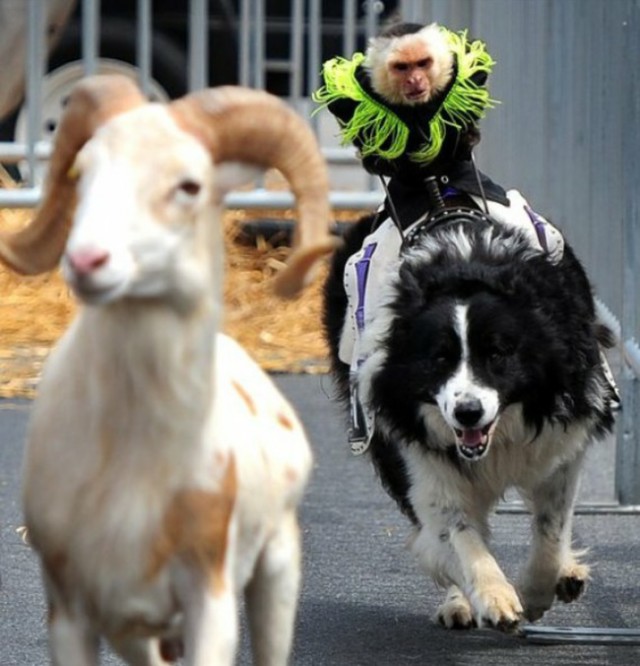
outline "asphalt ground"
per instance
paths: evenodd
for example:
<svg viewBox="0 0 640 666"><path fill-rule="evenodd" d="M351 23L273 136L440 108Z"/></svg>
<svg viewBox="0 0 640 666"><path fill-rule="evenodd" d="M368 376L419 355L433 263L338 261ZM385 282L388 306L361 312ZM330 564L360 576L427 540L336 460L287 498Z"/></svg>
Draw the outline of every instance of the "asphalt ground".
<svg viewBox="0 0 640 666"><path fill-rule="evenodd" d="M404 546L410 527L380 488L367 458L351 456L345 441L343 411L331 400L331 381L327 376L279 375L274 378L300 412L314 446L316 466L301 512L304 535L304 574L292 666L447 666L606 665L633 666L640 663L640 646L613 644L538 645L525 638L501 634L492 630L447 631L437 626L432 618L443 593L420 570ZM20 538L21 516L19 498L21 455L30 402L0 400L0 666L40 666L48 663L44 606L36 559ZM592 515L580 512L575 519L575 543L588 549L593 578L584 596L574 604L555 606L538 624L554 627L589 627L591 640L595 639L593 628L640 628L640 516L616 513ZM498 513L492 521L494 551L508 576L515 578L526 559L530 519L524 514ZM592 446L581 492L581 506L613 501L613 440ZM248 640L244 631L238 664L250 664ZM121 664L105 649L102 664Z"/></svg>

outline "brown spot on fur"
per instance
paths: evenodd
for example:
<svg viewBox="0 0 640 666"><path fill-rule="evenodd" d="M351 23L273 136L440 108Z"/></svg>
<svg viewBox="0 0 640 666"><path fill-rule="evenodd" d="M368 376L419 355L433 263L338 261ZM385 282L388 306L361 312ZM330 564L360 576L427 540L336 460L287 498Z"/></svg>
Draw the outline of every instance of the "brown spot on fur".
<svg viewBox="0 0 640 666"><path fill-rule="evenodd" d="M196 568L205 575L214 593L220 593L224 588L224 566L228 543L228 533L237 491L236 460L231 456L219 491L211 491L196 489L183 490L176 493L165 514L162 529L153 547L146 577L151 580L159 573L169 560L175 557L180 558Z"/></svg>
<svg viewBox="0 0 640 666"><path fill-rule="evenodd" d="M213 457L216 468L221 467L225 462L227 457L223 451L217 451L216 450Z"/></svg>
<svg viewBox="0 0 640 666"><path fill-rule="evenodd" d="M236 381L231 381L234 388L239 394L247 406L251 414L255 415L257 412L255 404L248 392Z"/></svg>
<svg viewBox="0 0 640 666"><path fill-rule="evenodd" d="M288 481L292 483L296 482L298 479L298 474L296 470L292 468L288 467L285 470L285 476L287 480Z"/></svg>
<svg viewBox="0 0 640 666"><path fill-rule="evenodd" d="M277 418L279 423L285 428L289 430L292 430L294 426L293 425L292 421L285 415L279 412Z"/></svg>

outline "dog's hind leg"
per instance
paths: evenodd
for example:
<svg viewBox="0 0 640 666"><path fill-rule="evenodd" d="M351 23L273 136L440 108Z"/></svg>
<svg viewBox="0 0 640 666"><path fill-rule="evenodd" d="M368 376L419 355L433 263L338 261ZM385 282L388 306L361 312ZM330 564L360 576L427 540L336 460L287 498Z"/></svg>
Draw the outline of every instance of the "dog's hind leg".
<svg viewBox="0 0 640 666"><path fill-rule="evenodd" d="M565 602L572 602L580 596L589 577L589 566L578 561L578 554L571 549L573 509L578 486L583 454L572 461L561 466L549 478L526 495L533 513L533 538L531 554L520 585L520 591L525 607L526 618L533 621L540 618L550 607L555 597Z"/></svg>

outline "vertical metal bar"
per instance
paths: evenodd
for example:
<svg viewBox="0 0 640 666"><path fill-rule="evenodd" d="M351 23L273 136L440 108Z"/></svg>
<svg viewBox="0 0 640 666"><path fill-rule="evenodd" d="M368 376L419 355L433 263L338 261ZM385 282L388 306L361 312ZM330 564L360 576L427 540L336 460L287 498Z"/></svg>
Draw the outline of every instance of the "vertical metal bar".
<svg viewBox="0 0 640 666"><path fill-rule="evenodd" d="M621 333L623 345L630 345L638 325L638 300L637 287L638 255L640 251L640 202L638 198L637 185L640 180L640 137L635 133L631 133L623 144L624 173L627 180L625 185L626 213L623 217L623 286ZM640 504L640 376L636 375L628 363L624 363L620 379L623 407L617 426L616 472L615 483L617 498L621 504ZM631 58L640 58L640 46L637 39L637 32L640 25L640 8L637 3L628 2L625 24L625 46L623 52ZM634 69L631 74L631 87L625 93L625 126L629 123L636 123L640 113L640 75Z"/></svg>
<svg viewBox="0 0 640 666"><path fill-rule="evenodd" d="M190 92L208 87L208 5L207 0L191 0L189 18L189 78L188 83Z"/></svg>
<svg viewBox="0 0 640 666"><path fill-rule="evenodd" d="M623 171L627 179L625 190L627 201L627 214L623 216L623 244L624 254L622 316L622 339L640 338L640 293L638 289L638 274L640 258L640 203L637 186L640 181L640 158L638 154L640 147L640 136L635 132L623 144L623 156L625 167ZM640 59L640 46L637 37L640 26L640 5L630 2L624 23L626 44L624 52ZM633 78L631 90L625 92L625 110L626 120L622 126L634 126L640 117L640 75L635 67L631 73Z"/></svg>
<svg viewBox="0 0 640 666"><path fill-rule="evenodd" d="M376 35L378 31L378 18L377 5L375 0L367 0L365 20L365 31L367 40ZM369 192L379 189L379 180L373 174L369 174L367 180L367 184Z"/></svg>
<svg viewBox="0 0 640 666"><path fill-rule="evenodd" d="M291 18L292 28L290 39L290 55L289 59L291 67L289 71L289 95L294 106L299 110L302 93L302 50L304 30L304 0L293 0L292 5L292 14Z"/></svg>
<svg viewBox="0 0 640 666"><path fill-rule="evenodd" d="M356 38L357 22L356 10L357 2L345 2L343 6L344 31L343 34L343 57L349 57L354 53L356 45Z"/></svg>
<svg viewBox="0 0 640 666"><path fill-rule="evenodd" d="M151 67L151 23L152 19L151 14L151 0L137 0L137 19L136 30L137 34L136 55L136 62L139 72L139 84L142 91L145 96L149 96L150 91Z"/></svg>
<svg viewBox="0 0 640 666"><path fill-rule="evenodd" d="M365 31L367 39L376 35L378 31L378 4L376 0L367 0L366 4L365 25Z"/></svg>
<svg viewBox="0 0 640 666"><path fill-rule="evenodd" d="M308 23L309 29L308 50L308 77L307 94L310 96L313 91L315 91L319 84L319 77L321 68L322 50L321 34L322 30L321 0L310 0L309 5L309 14Z"/></svg>
<svg viewBox="0 0 640 666"><path fill-rule="evenodd" d="M240 40L239 49L239 67L238 78L240 85L246 86L250 86L252 82L251 79L250 56L251 52L251 19L250 6L251 0L242 0L240 8L240 23L239 36Z"/></svg>
<svg viewBox="0 0 640 666"><path fill-rule="evenodd" d="M83 0L82 7L82 56L84 68L84 72L86 76L96 74L97 70L97 61L99 50L100 0Z"/></svg>
<svg viewBox="0 0 640 666"><path fill-rule="evenodd" d="M254 15L253 19L255 52L254 50L254 84L256 88L263 89L266 87L265 76L265 54L266 32L265 9L265 0L255 0L254 5Z"/></svg>
<svg viewBox="0 0 640 666"><path fill-rule="evenodd" d="M621 391L623 407L619 415L617 426L615 472L615 492L620 505L632 505L640 503L640 431L638 423L640 408L640 378L636 377L631 369L625 362L620 375L619 386Z"/></svg>
<svg viewBox="0 0 640 666"><path fill-rule="evenodd" d="M26 73L27 103L27 135L28 151L27 155L29 172L28 181L29 186L34 187L36 177L37 157L35 147L41 133L42 111L42 82L44 74L45 64L45 8L40 0L29 0L28 9L27 50L27 69Z"/></svg>
<svg viewBox="0 0 640 666"><path fill-rule="evenodd" d="M308 28L309 32L308 47L307 96L310 98L313 92L317 89L320 84L320 77L322 53L322 42L321 38L322 24L321 0L310 0L309 5ZM310 122L314 130L318 133L319 127L319 114L310 115Z"/></svg>

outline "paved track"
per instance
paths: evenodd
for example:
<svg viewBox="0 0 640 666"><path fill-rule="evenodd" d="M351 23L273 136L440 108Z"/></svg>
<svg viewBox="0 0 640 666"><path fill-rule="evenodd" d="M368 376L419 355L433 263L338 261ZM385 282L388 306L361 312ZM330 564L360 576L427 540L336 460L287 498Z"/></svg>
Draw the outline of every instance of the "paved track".
<svg viewBox="0 0 640 666"><path fill-rule="evenodd" d="M492 631L447 632L434 625L431 619L441 594L419 570L403 546L408 533L405 521L379 488L367 460L350 456L344 442L342 412L330 401L331 385L327 377L281 376L275 378L300 411L315 447L316 469L302 511L305 548L305 573L292 666L526 666L531 665L634 666L640 663L640 647L579 645L549 646L530 645L525 639L502 635ZM41 666L46 665L45 612L35 559L15 531L20 524L19 475L22 444L30 403L26 401L0 401L0 634L0 666ZM575 604L554 608L543 620L547 626L640 627L640 516L604 515L578 515L575 522L576 543L589 548L594 578L584 598ZM495 552L509 576L516 576L527 552L528 517L502 514L493 519ZM612 500L613 444L607 443L592 450L582 494L583 502ZM238 664L251 664L245 635ZM106 651L102 664L121 664Z"/></svg>

